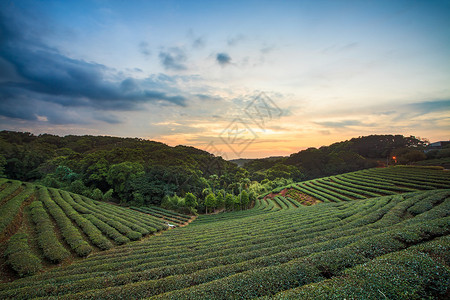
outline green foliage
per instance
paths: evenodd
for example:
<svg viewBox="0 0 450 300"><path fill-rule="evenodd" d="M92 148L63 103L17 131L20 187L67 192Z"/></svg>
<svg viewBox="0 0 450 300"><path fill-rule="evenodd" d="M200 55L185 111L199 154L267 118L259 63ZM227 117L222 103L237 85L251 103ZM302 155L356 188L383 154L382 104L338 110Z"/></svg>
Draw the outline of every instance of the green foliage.
<svg viewBox="0 0 450 300"><path fill-rule="evenodd" d="M234 197L233 198L233 209L236 210L241 210L242 207L241 202L241 198L240 196L236 196Z"/></svg>
<svg viewBox="0 0 450 300"><path fill-rule="evenodd" d="M185 198L185 206L191 208L196 208L198 205L196 196L191 193L186 193Z"/></svg>
<svg viewBox="0 0 450 300"><path fill-rule="evenodd" d="M395 156L396 158L396 163L401 164L408 164L424 160L427 158L423 151L407 148L398 148L391 152L391 157Z"/></svg>
<svg viewBox="0 0 450 300"><path fill-rule="evenodd" d="M41 188L39 191L39 200L41 200L47 208L49 212L55 220L65 240L76 254L82 257L86 256L91 253L92 249L89 245L83 238L78 230L73 224L60 207L51 199L49 194L46 188Z"/></svg>
<svg viewBox="0 0 450 300"><path fill-rule="evenodd" d="M242 206L243 209L245 209L249 206L250 202L250 199L248 194L244 189L239 196L240 198L240 202Z"/></svg>
<svg viewBox="0 0 450 300"><path fill-rule="evenodd" d="M225 204L225 207L227 211L229 211L233 209L234 205L234 196L232 195L233 194L227 193L224 200Z"/></svg>
<svg viewBox="0 0 450 300"><path fill-rule="evenodd" d="M86 218L88 220L94 225L104 234L108 237L112 239L113 241L119 245L124 244L130 242L129 238L123 235L117 230L113 227L104 222L93 215L87 215Z"/></svg>
<svg viewBox="0 0 450 300"><path fill-rule="evenodd" d="M109 189L105 194L104 192L103 198L102 196L103 201L108 202L113 200L113 193L114 193L113 189Z"/></svg>
<svg viewBox="0 0 450 300"><path fill-rule="evenodd" d="M225 191L223 190L219 190L216 195L215 198L216 196L216 207L219 208L219 209L224 207L225 199L224 200L224 195Z"/></svg>
<svg viewBox="0 0 450 300"><path fill-rule="evenodd" d="M69 252L63 247L55 233L53 224L51 220L43 206L42 201L34 201L30 206L32 219L35 226L38 238L38 246L42 249L44 257L48 259L49 261L54 263L58 263L62 261L69 256Z"/></svg>
<svg viewBox="0 0 450 300"><path fill-rule="evenodd" d="M158 218L160 218L171 222L172 223L182 225L189 221L190 217L186 215L178 213L157 207L131 207L132 209L146 213ZM166 225L158 228L159 230L166 229Z"/></svg>
<svg viewBox="0 0 450 300"><path fill-rule="evenodd" d="M265 179L273 180L277 178L289 178L295 181L299 181L349 172L375 167L381 162L385 162L387 157L391 156L405 148L406 152L401 155L401 163L408 163L421 160L425 158L422 150L425 149L426 142L417 138L412 136L406 137L399 135L372 135L352 139L348 141L335 143L329 146L320 147L319 149L311 148L292 154L288 157L259 159L253 160L243 165L251 174L251 179L261 181Z"/></svg>
<svg viewBox="0 0 450 300"><path fill-rule="evenodd" d="M92 195L92 199L99 201L103 199L104 196L101 190L97 188L93 190Z"/></svg>
<svg viewBox="0 0 450 300"><path fill-rule="evenodd" d="M70 191L77 194L84 195L89 194L88 189L84 184L82 180L79 179L74 181L70 184L69 191Z"/></svg>
<svg viewBox="0 0 450 300"><path fill-rule="evenodd" d="M106 178L108 183L113 187L114 191L122 197L125 196L125 192L126 184L131 180L139 176L144 174L144 170L143 166L139 163L135 162L130 162L126 161L128 162L123 162L118 164L112 165L109 170Z"/></svg>
<svg viewBox="0 0 450 300"><path fill-rule="evenodd" d="M112 245L111 242L105 237L102 234L100 230L96 227L87 219L82 216L75 210L71 204L73 200L69 194L70 193L64 192L60 193L56 190L51 190L52 195L52 199L58 204L69 218L76 223L89 238L92 243L93 244L103 250L111 249ZM62 199L61 194L63 197Z"/></svg>
<svg viewBox="0 0 450 300"><path fill-rule="evenodd" d="M202 215L187 227L169 231L138 243L133 243L105 252L92 255L69 266L54 269L49 272L0 286L0 298L119 298L194 299L252 299L260 297L284 299L299 298L303 299L356 298L366 299L387 297L393 299L433 299L445 298L450 278L448 267L443 264L448 258L448 237L450 233L449 217L450 201L445 195L449 190L432 190L358 200L281 210L274 212L257 208L220 214ZM437 194L441 195L443 201L430 201L432 208L413 216L406 212L410 207ZM90 205L99 208L87 216L103 211L110 216L130 214L117 207L93 201ZM176 217L175 213L150 207L145 209L149 213L158 211ZM286 198L279 196L278 200L287 205Z"/></svg>
<svg viewBox="0 0 450 300"><path fill-rule="evenodd" d="M21 206L23 202L27 200L32 194L34 192L34 188L30 185L21 184L24 191L16 195L10 199L0 207L0 233L12 222L19 212ZM16 190L17 186L17 184L12 183L11 185L15 187L13 190Z"/></svg>
<svg viewBox="0 0 450 300"><path fill-rule="evenodd" d="M6 177L5 174L5 166L7 162L5 157L2 155L0 155L0 178L2 177Z"/></svg>
<svg viewBox="0 0 450 300"><path fill-rule="evenodd" d="M176 210L180 209L186 206L185 203L185 199L182 198L175 194L176 195L170 196L166 196L161 204L161 207L166 208L164 209Z"/></svg>
<svg viewBox="0 0 450 300"><path fill-rule="evenodd" d="M31 251L28 242L28 235L24 233L17 233L11 237L7 243L7 246L4 255L6 258L7 263L18 275L22 277L26 276L33 275L39 271L42 267L41 261Z"/></svg>
<svg viewBox="0 0 450 300"><path fill-rule="evenodd" d="M205 204L206 208L214 209L215 208L217 204L215 195L212 193L211 193L207 195L205 199Z"/></svg>
<svg viewBox="0 0 450 300"><path fill-rule="evenodd" d="M239 168L234 164L201 150L184 146L171 147L161 143L140 139L99 136L68 136L62 137L46 134L36 136L32 134L7 131L0 131L0 152L6 161L4 174L9 178L25 180L37 180L41 184L49 187L60 188L90 197L97 187L104 193L113 188L115 200L125 203L152 205L160 205L165 195L177 194L183 196L189 192L200 198L202 190L209 187L224 188L230 191L237 188L232 183L241 180L242 175L248 175L245 170ZM74 181L81 180L82 184Z"/></svg>
<svg viewBox="0 0 450 300"><path fill-rule="evenodd" d="M303 194L308 195L323 202L331 202L350 201L354 198L359 199L364 199L368 197L377 197L381 195L394 195L400 192L409 192L421 189L432 190L438 188L450 188L450 176L441 169L412 166L397 166L382 169L378 168L365 170L314 180L305 181L293 185L279 186L271 191L276 194L286 189L288 194L290 189L294 189ZM265 196L269 195L266 192Z"/></svg>
<svg viewBox="0 0 450 300"><path fill-rule="evenodd" d="M365 264L346 271L345 276L335 278L277 294L273 299L342 299L346 298L369 299L426 299L444 295L450 283L450 270L427 255L423 253L407 250L396 253L388 254Z"/></svg>

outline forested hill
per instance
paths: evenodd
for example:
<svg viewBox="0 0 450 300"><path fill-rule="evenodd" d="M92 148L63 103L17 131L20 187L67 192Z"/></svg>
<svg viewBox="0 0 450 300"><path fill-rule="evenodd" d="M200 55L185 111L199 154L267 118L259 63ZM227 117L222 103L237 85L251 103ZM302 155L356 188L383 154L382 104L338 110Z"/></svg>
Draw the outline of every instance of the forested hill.
<svg viewBox="0 0 450 300"><path fill-rule="evenodd" d="M318 148L309 148L290 155L289 157L275 159L260 159L252 160L242 166L250 172L252 180L262 180L266 178L270 180L281 177L286 177L288 173L294 181L298 181L332 175L385 165L387 163L396 163L405 164L425 159L427 158L423 152L428 142L417 138L413 136L407 137L400 135L371 135L352 139L345 141L336 143Z"/></svg>
<svg viewBox="0 0 450 300"><path fill-rule="evenodd" d="M234 163L226 161L209 153L193 147L181 146L171 147L163 143L135 138L124 138L104 136L78 136L70 135L62 137L48 134L34 135L29 133L0 131L0 175L8 178L34 182L50 187L63 189L99 200L115 200L138 206L144 204L160 205L166 195L171 196L176 194L183 197L189 191L203 201L207 193L229 193L236 196L244 189L252 189L256 195L275 186L288 184L289 180L298 181L339 174L377 166L387 162L403 164L427 158L423 152L426 142L417 138L398 135L375 135L357 138L318 148L311 148L292 154L288 157L260 159L252 160L240 167ZM258 181L263 185L252 188L251 180Z"/></svg>
<svg viewBox="0 0 450 300"><path fill-rule="evenodd" d="M193 147L181 146L171 147L163 143L135 138L123 138L104 136L78 136L70 135L62 137L48 134L36 135L21 132L1 131L0 136L0 173L6 177L26 181L36 181L47 186L58 188L65 188L77 193L86 194L86 189L92 191L98 189L103 193L107 193L111 188L118 199L132 199L139 203L143 201L159 205L164 195L177 193L182 194L187 191L200 194L203 189L209 186L207 179L214 174L221 180L220 184L229 186L240 181L244 171L235 165L209 153Z"/></svg>

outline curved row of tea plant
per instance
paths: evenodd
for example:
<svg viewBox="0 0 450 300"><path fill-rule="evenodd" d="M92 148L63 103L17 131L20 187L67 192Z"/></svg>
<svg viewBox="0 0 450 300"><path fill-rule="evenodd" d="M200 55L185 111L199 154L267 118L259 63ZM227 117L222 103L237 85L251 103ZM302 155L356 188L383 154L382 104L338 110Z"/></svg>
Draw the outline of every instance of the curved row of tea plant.
<svg viewBox="0 0 450 300"><path fill-rule="evenodd" d="M7 187L2 191L8 191L9 194L4 196L4 201L2 201L2 205L0 207L0 233L5 234L8 226L12 223L19 213L22 206L24 202L30 198L34 191L34 186L18 182L11 182L9 187ZM20 189L20 193L16 193L14 192Z"/></svg>
<svg viewBox="0 0 450 300"><path fill-rule="evenodd" d="M20 276L25 276L32 275L38 272L42 267L41 261L31 250L28 243L28 235L24 233L17 233L9 239L4 255L6 259L7 264Z"/></svg>
<svg viewBox="0 0 450 300"><path fill-rule="evenodd" d="M447 241L450 233L450 190L433 190L334 203L323 203L318 205L273 211L258 209L215 215L201 216L189 226L180 228L138 243L131 243L103 252L94 253L87 258L71 265L6 284L0 284L0 298L91 299L124 298L191 299L221 299L240 298L247 299L266 296L303 295L301 289L313 292L325 293L328 287L345 282L338 295L349 298L352 288L373 282L382 293L387 292L390 298L402 299L402 294L412 285L410 281L398 281L398 290L391 290L390 277L400 278L406 270L415 270L415 277L419 284L410 293L417 298L444 297L450 281L450 272L443 259L447 252L441 250L442 241ZM411 253L420 253L417 263L411 262ZM376 275L373 280L363 270L371 270Z"/></svg>
<svg viewBox="0 0 450 300"><path fill-rule="evenodd" d="M110 204L98 202L91 199L64 191L12 180L0 179L0 232L2 241L5 241L4 253L0 253L5 257L7 264L21 276L31 275L42 269L40 264L41 260L58 265L73 255L85 257L99 250L107 250L120 245L167 228L163 220L153 216ZM35 242L33 247L29 244L31 240ZM20 247L24 251L17 251ZM174 214L178 218L183 218Z"/></svg>
<svg viewBox="0 0 450 300"><path fill-rule="evenodd" d="M190 219L190 217L189 216L176 213L161 208L153 207L130 207L131 209L145 213L162 220L164 222L169 222L174 223L178 225L183 225L187 223Z"/></svg>
<svg viewBox="0 0 450 300"><path fill-rule="evenodd" d="M290 190L294 189L301 193L305 194L324 202L333 202L348 201L356 199L364 199L370 197L376 197L420 190L429 190L446 188L450 188L450 173L440 168L433 168L402 166L394 166L396 167L370 169L301 182L283 187L278 187L271 192L276 194L286 189Z"/></svg>

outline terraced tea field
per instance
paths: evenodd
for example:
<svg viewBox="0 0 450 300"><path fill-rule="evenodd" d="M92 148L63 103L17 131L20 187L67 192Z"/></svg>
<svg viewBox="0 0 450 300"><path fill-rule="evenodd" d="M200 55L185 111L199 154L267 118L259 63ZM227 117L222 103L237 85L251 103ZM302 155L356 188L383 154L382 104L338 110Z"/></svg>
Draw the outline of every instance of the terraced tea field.
<svg viewBox="0 0 450 300"><path fill-rule="evenodd" d="M266 210L273 210L290 208L294 208L299 205L311 205L311 197L314 202L336 202L356 200L415 191L450 188L450 173L438 168L414 167L399 166L389 168L364 170L340 175L311 180L277 188L270 193L259 198L256 207Z"/></svg>
<svg viewBox="0 0 450 300"><path fill-rule="evenodd" d="M416 169L410 169L411 177L404 173L401 182L415 184L416 187L393 183L400 182L399 177L387 176L392 170L387 169L385 178L380 180L380 190L374 193L393 192L379 197L366 197L333 202L329 199L316 205L306 207L299 202L261 198L253 210L202 216L187 226L168 231L162 234L90 254L87 258L75 261L72 265L54 268L46 272L0 285L0 298L85 299L149 298L154 299L249 299L258 298L293 299L345 299L445 299L450 281L450 189L442 189L440 185L449 183L447 171L427 170L419 181ZM375 178L374 172L383 172L369 169L366 182ZM417 180L422 183L420 192L405 190L418 187ZM355 174L348 174L339 178L352 178ZM335 191L344 196L344 189Z"/></svg>
<svg viewBox="0 0 450 300"><path fill-rule="evenodd" d="M161 209L141 212L91 200L91 199L64 191L11 180L0 179L0 238L5 260L3 264L9 265L18 275L23 276L34 274L52 264L68 263L75 257L85 257L93 253L138 240L148 235L167 229L167 221L173 221L180 225L185 223L189 220L188 216L177 214Z"/></svg>

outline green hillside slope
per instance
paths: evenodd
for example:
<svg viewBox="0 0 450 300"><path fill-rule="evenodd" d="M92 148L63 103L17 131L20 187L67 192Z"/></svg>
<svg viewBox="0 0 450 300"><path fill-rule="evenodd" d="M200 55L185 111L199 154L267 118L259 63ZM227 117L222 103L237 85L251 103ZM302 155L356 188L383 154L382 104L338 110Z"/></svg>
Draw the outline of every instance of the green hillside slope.
<svg viewBox="0 0 450 300"><path fill-rule="evenodd" d="M273 210L290 208L294 208L302 204L310 205L311 201L315 203L320 202L337 202L368 198L422 190L428 190L450 188L450 172L444 170L438 167L426 167L396 166L396 167L368 169L344 174L311 180L276 188L270 193L261 196L256 203L256 207L265 210Z"/></svg>
<svg viewBox="0 0 450 300"><path fill-rule="evenodd" d="M30 275L38 272L50 264L68 263L73 257L85 257L93 253L127 243L168 228L166 223L175 221L179 225L189 221L189 217L178 214L174 215L179 219L174 219L171 212L162 209L142 212L95 201L91 199L61 190L44 187L13 180L0 179L0 237L2 245L0 249L4 254L5 264L9 266L21 276Z"/></svg>
<svg viewBox="0 0 450 300"><path fill-rule="evenodd" d="M158 299L209 299L252 298L266 296L312 298L369 298L412 299L443 296L450 282L449 258L450 208L450 190L443 189L384 196L362 200L331 203L274 211L252 210L227 214L229 219L215 219L211 216L197 223L136 243L131 243L103 252L96 253L67 267L56 268L46 273L0 285L1 298L89 299L139 298L154 297Z"/></svg>

